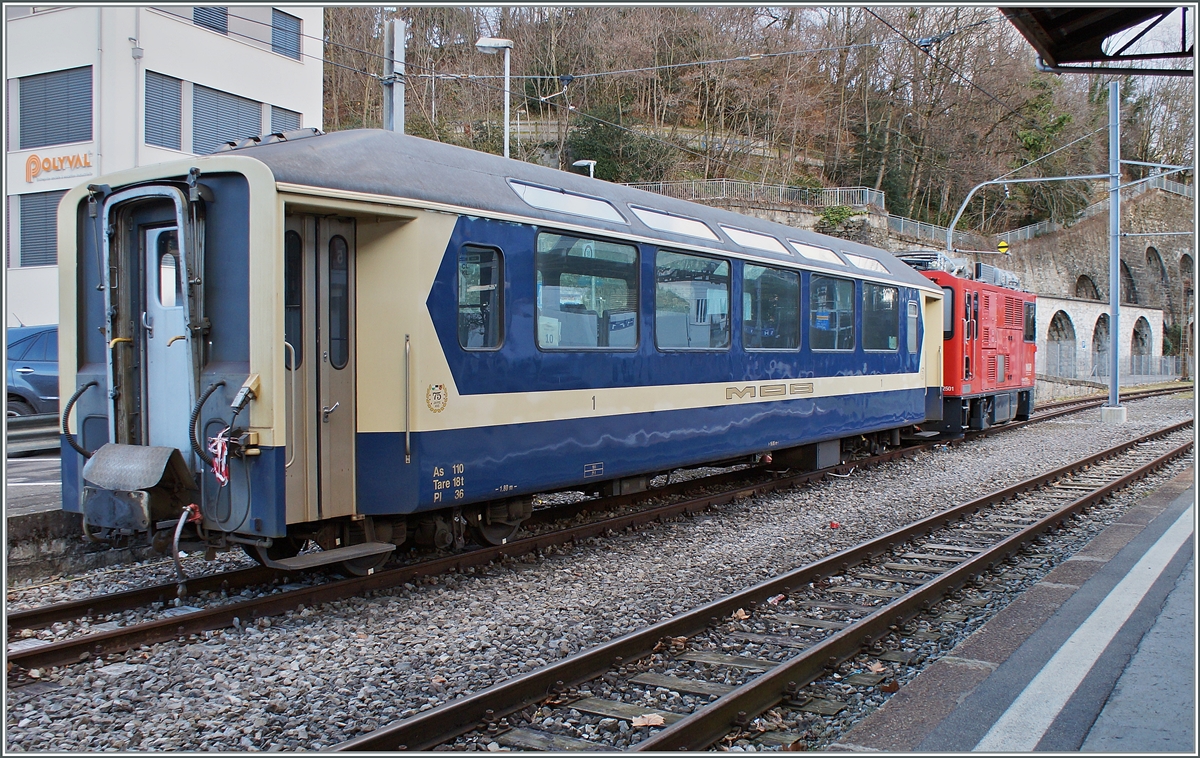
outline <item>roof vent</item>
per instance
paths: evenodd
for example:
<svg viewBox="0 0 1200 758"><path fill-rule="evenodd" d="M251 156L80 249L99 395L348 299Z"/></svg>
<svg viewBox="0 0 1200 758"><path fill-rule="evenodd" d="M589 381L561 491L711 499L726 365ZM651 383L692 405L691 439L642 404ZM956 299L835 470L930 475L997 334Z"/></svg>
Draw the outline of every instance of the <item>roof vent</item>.
<svg viewBox="0 0 1200 758"><path fill-rule="evenodd" d="M224 143L213 152L217 153L224 152L267 144L292 141L323 135L319 129L310 127L281 132L275 132L260 136L228 141Z"/></svg>

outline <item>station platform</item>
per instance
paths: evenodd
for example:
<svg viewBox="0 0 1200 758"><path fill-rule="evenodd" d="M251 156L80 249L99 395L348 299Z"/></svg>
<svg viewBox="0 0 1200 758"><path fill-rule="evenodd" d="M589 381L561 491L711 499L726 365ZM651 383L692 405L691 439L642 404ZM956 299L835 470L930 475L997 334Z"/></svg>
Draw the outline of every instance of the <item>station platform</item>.
<svg viewBox="0 0 1200 758"><path fill-rule="evenodd" d="M827 749L842 752L1118 752L1122 753L1175 752L1196 755L1195 468L1189 468L1136 504L1119 519L904 687Z"/></svg>

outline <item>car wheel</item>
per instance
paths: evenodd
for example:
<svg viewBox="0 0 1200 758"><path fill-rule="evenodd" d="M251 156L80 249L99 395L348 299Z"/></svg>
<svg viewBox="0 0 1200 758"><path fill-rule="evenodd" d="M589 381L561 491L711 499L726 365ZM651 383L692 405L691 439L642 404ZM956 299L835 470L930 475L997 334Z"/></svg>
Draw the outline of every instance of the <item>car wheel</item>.
<svg viewBox="0 0 1200 758"><path fill-rule="evenodd" d="M7 417L24 416L34 415L34 409L26 403L20 400L9 399L7 402Z"/></svg>

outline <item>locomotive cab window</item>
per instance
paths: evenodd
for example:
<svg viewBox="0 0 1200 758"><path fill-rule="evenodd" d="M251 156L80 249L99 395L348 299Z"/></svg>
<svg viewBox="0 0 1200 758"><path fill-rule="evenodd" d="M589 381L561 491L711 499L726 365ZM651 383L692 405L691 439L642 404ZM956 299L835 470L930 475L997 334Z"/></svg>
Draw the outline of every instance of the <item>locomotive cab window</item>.
<svg viewBox="0 0 1200 758"><path fill-rule="evenodd" d="M854 281L815 274L810 279L810 347L814 350L853 350L855 346L854 322L855 318Z"/></svg>
<svg viewBox="0 0 1200 758"><path fill-rule="evenodd" d="M799 276L797 272L746 264L743 276L743 342L746 349L786 349L793 350L799 347Z"/></svg>
<svg viewBox="0 0 1200 758"><path fill-rule="evenodd" d="M537 279L537 342L540 349L599 349L632 350L637 348L638 328L638 251L633 246L551 233L540 233L537 239L536 275Z"/></svg>
<svg viewBox="0 0 1200 758"><path fill-rule="evenodd" d="M503 298L504 284L502 254L494 249L468 245L460 250L458 273L458 333L460 346L468 350L485 350L499 348L503 340Z"/></svg>
<svg viewBox="0 0 1200 758"><path fill-rule="evenodd" d="M688 350L727 349L730 343L730 263L724 260L664 251L658 251L656 261L656 291L655 336L657 347L661 350Z"/></svg>
<svg viewBox="0 0 1200 758"><path fill-rule="evenodd" d="M1028 302L1024 304L1024 323L1023 338L1025 342L1036 342L1036 303Z"/></svg>
<svg viewBox="0 0 1200 758"><path fill-rule="evenodd" d="M863 283L863 346L865 350L882 351L894 351L898 349L899 327L899 292L897 288L867 283Z"/></svg>
<svg viewBox="0 0 1200 758"><path fill-rule="evenodd" d="M944 295L943 302L943 339L947 340L951 339L954 333L954 290L949 287L942 287Z"/></svg>

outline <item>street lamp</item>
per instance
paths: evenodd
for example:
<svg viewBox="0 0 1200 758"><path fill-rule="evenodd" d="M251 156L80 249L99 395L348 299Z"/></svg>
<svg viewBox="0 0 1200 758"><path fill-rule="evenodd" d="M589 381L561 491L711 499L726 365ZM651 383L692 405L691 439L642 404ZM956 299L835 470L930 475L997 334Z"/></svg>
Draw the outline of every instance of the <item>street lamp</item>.
<svg viewBox="0 0 1200 758"><path fill-rule="evenodd" d="M586 166L589 172L589 177L594 178L594 168L596 164L596 160L578 160L572 163L572 166L581 168Z"/></svg>
<svg viewBox="0 0 1200 758"><path fill-rule="evenodd" d="M504 146L503 151L504 157L508 158L510 154L509 142L510 92L510 52L513 46L513 41L509 39L489 37L481 37L476 44L476 49L485 54L495 54L499 49L504 49Z"/></svg>

